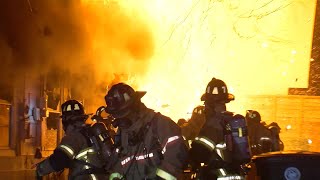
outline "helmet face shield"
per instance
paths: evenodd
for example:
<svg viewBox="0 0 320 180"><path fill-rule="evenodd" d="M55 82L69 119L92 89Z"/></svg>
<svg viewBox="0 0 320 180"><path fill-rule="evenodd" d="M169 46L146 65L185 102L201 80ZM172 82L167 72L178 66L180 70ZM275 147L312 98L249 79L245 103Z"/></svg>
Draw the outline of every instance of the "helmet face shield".
<svg viewBox="0 0 320 180"><path fill-rule="evenodd" d="M130 107L133 103L134 100L132 96L131 98L127 93L120 94L119 91L111 91L105 96L106 108L106 112L110 114L115 118L121 118L129 114L131 107Z"/></svg>
<svg viewBox="0 0 320 180"><path fill-rule="evenodd" d="M141 98L145 93L137 91L137 92L131 87L128 85L123 83L119 83L111 87L111 89L110 89L105 97L106 107L106 112L110 114L115 118L122 118L126 116L132 111L132 107L136 101L140 100Z"/></svg>
<svg viewBox="0 0 320 180"><path fill-rule="evenodd" d="M106 95L105 98L106 106L107 104L106 110L110 112L114 111L119 110L121 109L125 102L124 103L120 96L119 97L115 97Z"/></svg>

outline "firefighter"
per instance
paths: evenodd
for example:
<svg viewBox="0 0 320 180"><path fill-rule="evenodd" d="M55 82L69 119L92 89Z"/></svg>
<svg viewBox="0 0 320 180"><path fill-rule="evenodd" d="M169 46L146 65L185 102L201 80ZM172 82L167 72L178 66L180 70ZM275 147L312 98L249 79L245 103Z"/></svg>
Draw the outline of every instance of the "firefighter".
<svg viewBox="0 0 320 180"><path fill-rule="evenodd" d="M78 180L85 179L105 179L108 177L104 175L104 171L102 168L103 164L98 157L96 152L90 142L87 131L88 126L85 125L85 120L89 117L85 113L83 105L79 102L75 100L69 100L61 105L62 117L61 115L64 132L65 130L65 135L58 146L54 151L55 152L43 161L38 164L36 171L38 178L51 173L61 171L65 168L69 168L69 179L74 179Z"/></svg>
<svg viewBox="0 0 320 180"><path fill-rule="evenodd" d="M188 122L186 119L182 118L180 118L179 120L178 118L177 125L180 127L185 126Z"/></svg>
<svg viewBox="0 0 320 180"><path fill-rule="evenodd" d="M202 95L201 100L204 101L205 122L198 135L191 144L190 157L193 169L196 173L196 179L217 179L221 178L228 179L228 178L243 179L243 176L239 176L242 172L242 165L250 160L249 146L246 131L246 125L245 118L240 115L234 115L233 113L226 111L226 104L235 99L234 96L228 92L226 84L220 79L213 78L207 85L205 93Z"/></svg>
<svg viewBox="0 0 320 180"><path fill-rule="evenodd" d="M113 157L115 157L111 166L112 173L109 179L177 179L182 174L187 158L187 148L181 135L180 129L176 123L169 118L146 107L141 101L146 92L136 91L131 87L124 83L119 83L112 86L105 97L107 113L111 114L115 118L113 125L118 128L115 140L116 149Z"/></svg>
<svg viewBox="0 0 320 180"><path fill-rule="evenodd" d="M277 123L274 122L269 125L268 126L265 122L261 121L261 116L259 112L254 110L247 110L246 113L246 118L248 126L248 131L252 155L257 155L263 153L277 151L283 150L283 144L279 137L280 129L280 128Z"/></svg>
<svg viewBox="0 0 320 180"><path fill-rule="evenodd" d="M284 144L282 140L280 139L280 135L279 135L281 131L281 129L279 125L275 122L270 123L267 127L271 132L272 140L273 140L272 142L273 146L272 147L273 151L283 151L284 149Z"/></svg>
<svg viewBox="0 0 320 180"><path fill-rule="evenodd" d="M186 140L192 140L199 134L200 130L205 122L204 110L204 106L198 106L193 109L193 110L191 118L188 121L188 122L180 126L182 133Z"/></svg>

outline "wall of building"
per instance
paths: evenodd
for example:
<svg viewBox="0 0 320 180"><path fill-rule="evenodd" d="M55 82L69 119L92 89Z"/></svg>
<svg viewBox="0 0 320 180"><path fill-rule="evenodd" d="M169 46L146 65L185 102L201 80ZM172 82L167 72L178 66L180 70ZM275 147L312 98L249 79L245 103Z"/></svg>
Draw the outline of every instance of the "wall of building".
<svg viewBox="0 0 320 180"><path fill-rule="evenodd" d="M287 96L252 96L248 98L247 106L243 108L248 110L250 109L257 110L262 115L262 120L268 123L277 122L281 128L281 132L280 137L284 142L285 146L285 150L293 150L320 151L320 130L319 132L320 124L320 96L307 96L289 95Z"/></svg>

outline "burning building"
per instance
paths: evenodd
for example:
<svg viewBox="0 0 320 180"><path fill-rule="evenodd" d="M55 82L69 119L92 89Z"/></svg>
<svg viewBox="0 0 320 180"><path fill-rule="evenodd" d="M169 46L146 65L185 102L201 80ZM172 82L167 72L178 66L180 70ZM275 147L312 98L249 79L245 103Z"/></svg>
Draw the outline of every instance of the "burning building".
<svg viewBox="0 0 320 180"><path fill-rule="evenodd" d="M94 112L97 107L104 105L103 98L109 85L115 82L124 81L139 89L147 91L147 95L142 99L148 106L176 120L190 117L193 108L200 104L200 97L212 76L223 79L230 86L230 90L236 97L236 101L230 104L229 110L244 114L246 109L255 109L260 111L264 121L277 121L283 129L282 135L288 148L317 150L319 136L311 133L318 124L319 114L314 113L320 108L318 96L288 96L288 88L308 88L311 51L316 2L315 0L303 1L290 0L280 1L273 1L234 0L230 1L214 0L201 1L169 0L127 0L94 0L50 1L33 0L15 1L5 0L0 7L0 18L1 98L1 119L4 139L0 142L3 154L12 155L30 155L35 153L35 148L40 147L44 154L53 149L63 134L59 118L59 105L69 97L83 101L88 112ZM304 124L310 123L314 124L306 132ZM313 116L307 116L311 110ZM315 55L314 61L319 61ZM292 141L298 138L299 142Z"/></svg>

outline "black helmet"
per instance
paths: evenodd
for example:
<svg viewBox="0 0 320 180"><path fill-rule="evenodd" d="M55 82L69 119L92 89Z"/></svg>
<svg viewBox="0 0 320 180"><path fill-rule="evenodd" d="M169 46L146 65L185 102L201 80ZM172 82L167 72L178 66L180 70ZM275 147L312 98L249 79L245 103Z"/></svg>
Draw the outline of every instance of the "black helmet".
<svg viewBox="0 0 320 180"><path fill-rule="evenodd" d="M183 125L187 123L187 120L183 118L180 118L177 123L178 125L178 126L182 127Z"/></svg>
<svg viewBox="0 0 320 180"><path fill-rule="evenodd" d="M205 107L200 105L198 106L193 109L192 116L194 116L204 114Z"/></svg>
<svg viewBox="0 0 320 180"><path fill-rule="evenodd" d="M62 115L61 117L63 122L70 121L82 121L88 118L88 115L85 114L84 108L82 104L79 101L75 100L68 100L61 105Z"/></svg>
<svg viewBox="0 0 320 180"><path fill-rule="evenodd" d="M260 113L254 110L247 110L246 113L246 120L250 122L250 121L260 123L261 119L261 117Z"/></svg>
<svg viewBox="0 0 320 180"><path fill-rule="evenodd" d="M220 80L221 79L212 78L212 79L208 84L206 88L206 92L202 95L201 100L204 101L220 102L227 103L233 100L234 100L234 95L228 93L228 89L224 81Z"/></svg>
<svg viewBox="0 0 320 180"><path fill-rule="evenodd" d="M114 85L113 85L105 97L106 105L106 112L110 114L115 118L122 118L128 115L132 110L132 106L135 102L140 101L140 99L147 93L144 91L136 91L130 86L124 83L119 83Z"/></svg>

